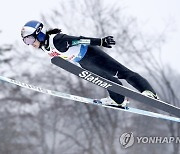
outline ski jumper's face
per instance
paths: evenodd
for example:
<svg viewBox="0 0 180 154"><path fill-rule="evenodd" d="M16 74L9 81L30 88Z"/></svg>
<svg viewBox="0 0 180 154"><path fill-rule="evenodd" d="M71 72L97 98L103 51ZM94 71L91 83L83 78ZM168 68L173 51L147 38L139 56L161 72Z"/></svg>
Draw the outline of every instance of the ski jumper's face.
<svg viewBox="0 0 180 154"><path fill-rule="evenodd" d="M32 45L33 47L38 48L40 47L40 43L36 38L36 40Z"/></svg>

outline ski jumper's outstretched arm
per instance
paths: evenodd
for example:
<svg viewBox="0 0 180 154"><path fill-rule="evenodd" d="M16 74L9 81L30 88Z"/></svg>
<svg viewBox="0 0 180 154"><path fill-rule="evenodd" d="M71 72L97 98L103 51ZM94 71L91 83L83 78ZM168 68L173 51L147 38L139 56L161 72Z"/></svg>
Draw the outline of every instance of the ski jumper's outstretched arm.
<svg viewBox="0 0 180 154"><path fill-rule="evenodd" d="M81 36L77 37L76 36L72 36L60 33L61 34L57 34L53 39L53 42L57 49L62 52L66 52L69 48L70 47L81 44L96 46L101 46L109 48L113 47L110 45L115 45L115 40L114 42L113 36L109 36L102 38L93 38Z"/></svg>

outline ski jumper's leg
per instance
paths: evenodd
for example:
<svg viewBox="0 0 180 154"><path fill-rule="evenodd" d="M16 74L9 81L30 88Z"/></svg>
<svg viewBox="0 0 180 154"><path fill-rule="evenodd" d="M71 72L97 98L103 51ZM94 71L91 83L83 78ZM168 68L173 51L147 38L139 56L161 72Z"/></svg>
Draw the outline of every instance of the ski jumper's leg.
<svg viewBox="0 0 180 154"><path fill-rule="evenodd" d="M81 62L80 64L82 68L86 68L85 69L90 71L102 77L114 82L119 84L122 85L122 83L116 78L107 74L107 72L102 71L104 70L99 69L93 65L86 65L86 64ZM122 95L116 93L109 90L108 91L109 95L111 98L112 99L117 103L120 104L123 102L125 97Z"/></svg>
<svg viewBox="0 0 180 154"><path fill-rule="evenodd" d="M117 76L120 79L124 79L135 88L139 91L142 92L146 90L148 90L154 93L155 95L155 91L154 90L146 79L141 76L137 73L132 71L121 64L114 59L99 48L93 46L89 46L88 49L88 50L84 58L79 62L81 66L103 77L103 74L106 74L106 78L115 82L119 84L119 80L116 78L115 80L113 76ZM112 77L109 77L110 76Z"/></svg>
<svg viewBox="0 0 180 154"><path fill-rule="evenodd" d="M82 66L81 67L86 69L100 76L105 78L118 84L122 85L122 83L117 79L119 78L113 77L113 75L108 73L105 69L104 71L104 66L108 64L105 64L98 53L96 56L96 51L95 51L90 48L88 51L89 54L84 55L86 56L78 63ZM116 103L121 104L124 100L125 97L122 95L116 93L109 90L108 91L109 95Z"/></svg>

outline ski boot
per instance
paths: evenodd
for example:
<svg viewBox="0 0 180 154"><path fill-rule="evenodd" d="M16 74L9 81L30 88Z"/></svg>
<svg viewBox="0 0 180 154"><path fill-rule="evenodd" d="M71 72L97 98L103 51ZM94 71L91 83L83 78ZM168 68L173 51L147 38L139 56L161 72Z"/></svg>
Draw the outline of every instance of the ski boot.
<svg viewBox="0 0 180 154"><path fill-rule="evenodd" d="M156 95L158 94L155 94L152 92L148 90L146 90L142 92L142 94L148 97L150 97L155 99L160 100L158 96Z"/></svg>
<svg viewBox="0 0 180 154"><path fill-rule="evenodd" d="M128 109L128 103L129 103L128 99L125 98L123 102L120 104L117 103L109 97L104 98L100 99L101 100L95 100L97 104L97 102L98 101L98 103L102 103L100 104L105 105L115 107L124 109Z"/></svg>

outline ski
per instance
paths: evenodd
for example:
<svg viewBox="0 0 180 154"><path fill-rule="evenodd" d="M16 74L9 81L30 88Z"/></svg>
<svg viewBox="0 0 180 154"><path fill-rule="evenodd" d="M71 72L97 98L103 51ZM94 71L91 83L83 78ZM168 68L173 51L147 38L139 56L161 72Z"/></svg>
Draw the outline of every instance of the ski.
<svg viewBox="0 0 180 154"><path fill-rule="evenodd" d="M157 113L148 111L135 108L129 107L125 109L120 109L122 108L115 107L104 105L98 102L101 102L99 101L95 101L96 99L87 98L79 96L69 94L51 90L39 87L25 83L1 76L0 75L0 80L6 82L19 86L25 88L42 93L58 97L75 101L79 102L83 102L83 103L96 105L101 106L103 107L112 109L122 111L133 113L150 117L158 118L160 119L172 121L176 122L180 122L180 118L175 117L171 116L169 116Z"/></svg>
<svg viewBox="0 0 180 154"><path fill-rule="evenodd" d="M70 62L59 57L53 57L51 60L52 63L61 68L83 79L101 87L130 98L142 103L143 103L166 112L170 114L172 114L178 117L180 117L180 108L177 107L167 103L160 100L158 100L148 97L145 96L140 93L130 89L111 81L99 76L76 65Z"/></svg>

